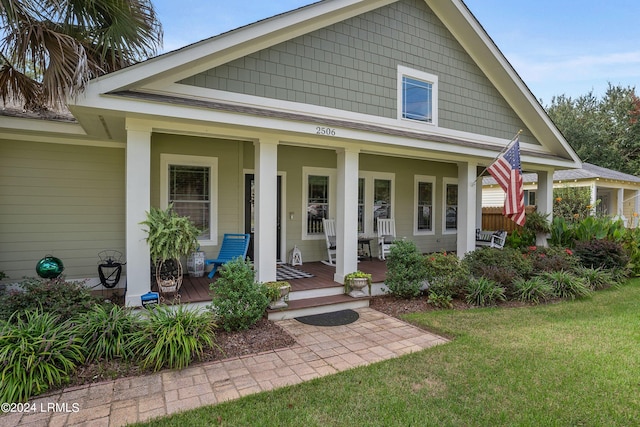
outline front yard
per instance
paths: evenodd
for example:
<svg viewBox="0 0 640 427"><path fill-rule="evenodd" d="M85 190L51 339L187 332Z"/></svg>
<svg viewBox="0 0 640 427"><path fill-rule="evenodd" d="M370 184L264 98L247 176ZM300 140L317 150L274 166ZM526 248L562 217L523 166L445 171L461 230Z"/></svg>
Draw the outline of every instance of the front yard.
<svg viewBox="0 0 640 427"><path fill-rule="evenodd" d="M621 287L595 293L592 298L516 308L488 308L419 312L401 316L407 321L454 338L451 343L399 358L301 384L166 418L146 425L173 426L191 425L316 426L378 425L383 426L432 425L447 426L541 425L627 426L640 424L640 315L640 279L633 279Z"/></svg>

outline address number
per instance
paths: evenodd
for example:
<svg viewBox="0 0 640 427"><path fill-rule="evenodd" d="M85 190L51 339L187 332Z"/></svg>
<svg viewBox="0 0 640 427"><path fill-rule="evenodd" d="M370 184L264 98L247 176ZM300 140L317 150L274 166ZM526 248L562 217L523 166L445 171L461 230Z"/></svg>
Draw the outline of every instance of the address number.
<svg viewBox="0 0 640 427"><path fill-rule="evenodd" d="M336 135L336 131L334 128L322 127L316 127L316 134L320 135L329 136L334 136Z"/></svg>

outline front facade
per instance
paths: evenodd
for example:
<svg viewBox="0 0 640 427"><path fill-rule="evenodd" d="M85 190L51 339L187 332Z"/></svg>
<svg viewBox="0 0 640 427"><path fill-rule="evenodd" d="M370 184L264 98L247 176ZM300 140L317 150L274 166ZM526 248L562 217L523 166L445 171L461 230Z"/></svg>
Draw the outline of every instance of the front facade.
<svg viewBox="0 0 640 427"><path fill-rule="evenodd" d="M105 249L118 249L126 255L127 304L139 306L140 296L150 290L149 253L141 223L150 208L172 205L206 230L199 243L210 258L216 257L224 233L252 233L251 255L260 281L274 280L277 261L286 261L294 245L302 251L304 262L327 259L321 218L335 218L337 245L335 281L342 283L345 275L357 269L358 236L375 236L377 218L395 218L397 237L414 240L421 251L456 250L461 256L475 248L475 230L481 214L482 184L476 178L520 129L523 168L539 175L538 207L551 211L553 170L580 167L580 162L529 91L461 0L327 0L208 39L92 81L84 95L68 104L77 122L46 124L26 119L10 119L0 126L1 178L5 202L0 208L0 269L12 277L31 275L36 261L49 252L64 260L68 277L95 278L96 253Z"/></svg>

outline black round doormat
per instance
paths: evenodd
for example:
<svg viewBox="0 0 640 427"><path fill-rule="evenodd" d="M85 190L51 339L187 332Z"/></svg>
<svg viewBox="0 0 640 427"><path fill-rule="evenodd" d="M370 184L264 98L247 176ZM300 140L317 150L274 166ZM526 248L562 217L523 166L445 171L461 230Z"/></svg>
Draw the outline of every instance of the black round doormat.
<svg viewBox="0 0 640 427"><path fill-rule="evenodd" d="M354 322L359 319L359 315L356 311L349 309L335 312L313 315L297 317L294 319L302 323L315 326L336 326L349 324Z"/></svg>

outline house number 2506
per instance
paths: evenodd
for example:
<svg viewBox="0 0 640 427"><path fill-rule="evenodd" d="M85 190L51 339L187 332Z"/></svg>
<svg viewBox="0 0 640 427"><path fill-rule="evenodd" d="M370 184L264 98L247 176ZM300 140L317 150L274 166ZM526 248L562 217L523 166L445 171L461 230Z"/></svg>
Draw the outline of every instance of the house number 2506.
<svg viewBox="0 0 640 427"><path fill-rule="evenodd" d="M335 136L336 134L336 130L332 128L324 127L316 127L316 134L320 135L329 136Z"/></svg>

